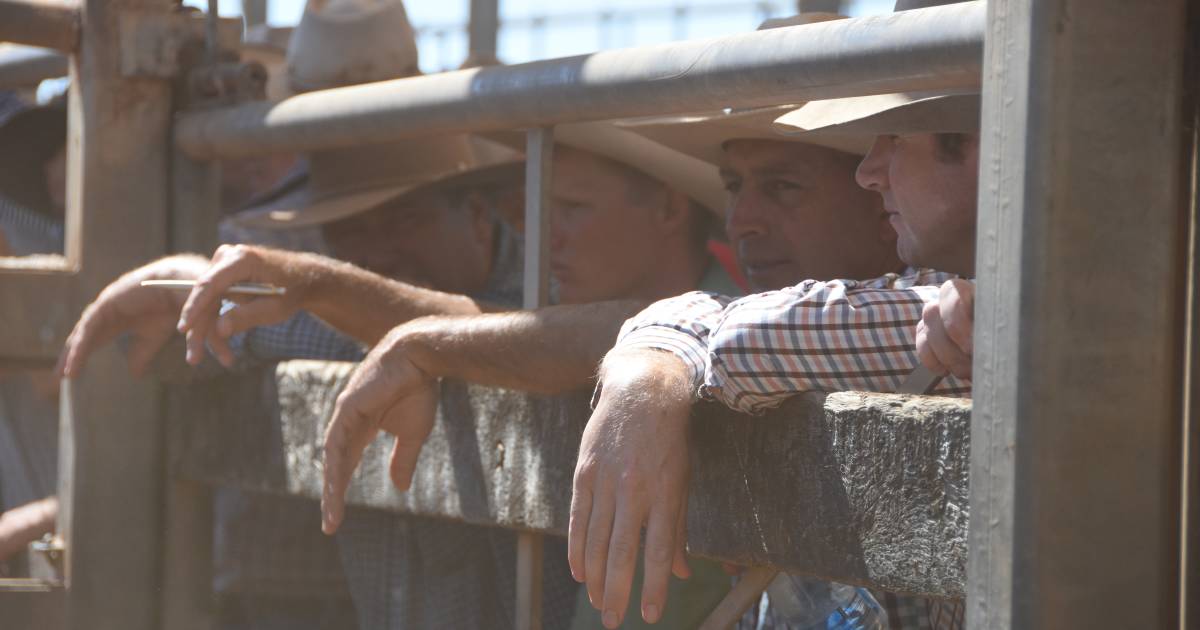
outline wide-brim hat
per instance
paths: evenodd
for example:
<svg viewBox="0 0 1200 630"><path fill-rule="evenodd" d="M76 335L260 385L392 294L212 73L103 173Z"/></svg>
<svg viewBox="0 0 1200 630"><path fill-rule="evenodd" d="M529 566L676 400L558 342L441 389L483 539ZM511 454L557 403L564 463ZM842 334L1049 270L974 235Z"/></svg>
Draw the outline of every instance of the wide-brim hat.
<svg viewBox="0 0 1200 630"><path fill-rule="evenodd" d="M297 93L420 75L418 51L414 32L401 0L309 0L289 43L287 54L288 79L291 90Z"/></svg>
<svg viewBox="0 0 1200 630"><path fill-rule="evenodd" d="M592 122L560 124L554 128L554 139L557 144L595 154L622 164L649 176L686 195L718 216L723 216L727 198L716 166L624 129L609 120ZM524 149L524 135L518 132L496 132L485 135L504 145L518 149Z"/></svg>
<svg viewBox="0 0 1200 630"><path fill-rule="evenodd" d="M873 140L873 135L846 133L817 133L801 136L780 134L774 127L775 119L797 108L796 104L779 106L736 110L731 109L716 113L624 120L617 125L654 141L712 164L721 164L725 144L733 140L766 140L812 144L855 155L865 155Z"/></svg>
<svg viewBox="0 0 1200 630"><path fill-rule="evenodd" d="M19 101L12 95L14 106L5 107L5 112L0 115L0 195L29 209L50 215L51 200L44 173L44 165L64 148L67 135L67 114L63 103L59 100L46 105L29 105Z"/></svg>
<svg viewBox="0 0 1200 630"><path fill-rule="evenodd" d="M781 116L776 121L775 129L784 134L861 134L870 135L916 133L969 133L978 132L981 102L979 88L897 93L812 101ZM960 3L968 0L897 0L894 12Z"/></svg>
<svg viewBox="0 0 1200 630"><path fill-rule="evenodd" d="M974 133L979 131L981 98L977 90L898 93L815 101L780 116L775 123L776 130L784 134L850 134L869 135L919 133Z"/></svg>
<svg viewBox="0 0 1200 630"><path fill-rule="evenodd" d="M802 142L858 155L864 155L873 140L871 136L851 134L812 134L803 138L782 136L772 127L776 118L797 108L800 104L734 109L678 116L654 117L619 121L620 126L684 153L713 164L720 164L725 143L738 139L759 139ZM787 17L770 19L762 23L757 30L806 25L846 18L836 13L809 12Z"/></svg>
<svg viewBox="0 0 1200 630"><path fill-rule="evenodd" d="M520 176L523 161L512 151L482 151L478 145L479 141L464 135L455 135L316 152L309 155L309 179L307 184L260 207L251 209L239 215L235 222L246 227L273 229L289 229L322 225L351 217L432 187L477 187Z"/></svg>

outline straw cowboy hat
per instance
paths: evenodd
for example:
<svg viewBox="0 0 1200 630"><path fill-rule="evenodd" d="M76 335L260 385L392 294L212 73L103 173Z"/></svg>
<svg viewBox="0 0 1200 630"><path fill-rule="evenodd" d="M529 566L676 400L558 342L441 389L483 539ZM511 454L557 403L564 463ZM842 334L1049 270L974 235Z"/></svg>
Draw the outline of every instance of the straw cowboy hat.
<svg viewBox="0 0 1200 630"><path fill-rule="evenodd" d="M42 105L30 105L14 93L4 91L0 96L0 196L31 210L50 216L55 214L44 174L44 165L64 149L67 134L67 115L64 98Z"/></svg>
<svg viewBox="0 0 1200 630"><path fill-rule="evenodd" d="M408 19L403 3L398 0L309 0L287 52L288 75L291 88L297 93L419 75L418 53L414 31Z"/></svg>
<svg viewBox="0 0 1200 630"><path fill-rule="evenodd" d="M522 161L519 154L463 133L320 151L310 153L308 183L236 217L237 224L251 228L287 229L320 225L353 216L431 186L476 186L516 175ZM293 35L288 50L288 75L293 89L320 89L373 81L395 79L418 74L415 41L402 4L395 0L311 0Z"/></svg>
<svg viewBox="0 0 1200 630"><path fill-rule="evenodd" d="M809 134L803 137L784 137L772 128L772 124L779 117L797 108L799 103L779 106L742 109L727 109L723 111L689 115L632 119L616 123L621 127L711 164L720 164L722 157L724 143L736 139L792 140L825 147L857 155L865 154L874 137L863 134L845 134L829 133ZM804 13L795 16L771 19L761 24L758 30L811 24L846 18L841 15L830 13Z"/></svg>
<svg viewBox="0 0 1200 630"><path fill-rule="evenodd" d="M978 131L981 101L978 89L898 93L814 101L783 115L776 120L775 128L782 134L865 134L870 135L912 133L969 133ZM906 10L958 3L966 0L898 0L895 6L897 12Z"/></svg>

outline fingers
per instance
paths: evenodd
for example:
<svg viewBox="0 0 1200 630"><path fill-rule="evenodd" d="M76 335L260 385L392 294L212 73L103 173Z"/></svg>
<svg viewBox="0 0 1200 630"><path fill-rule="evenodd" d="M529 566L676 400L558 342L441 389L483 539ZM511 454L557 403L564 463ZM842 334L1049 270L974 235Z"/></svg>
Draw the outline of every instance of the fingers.
<svg viewBox="0 0 1200 630"><path fill-rule="evenodd" d="M686 504L681 506L678 512L674 556L672 564L672 573L677 577L681 579L687 579L691 577L691 572L687 560L686 548L687 534L686 528L687 516Z"/></svg>
<svg viewBox="0 0 1200 630"><path fill-rule="evenodd" d="M229 309L217 319L215 329L217 336L226 339L256 327L276 324L286 319L286 314L281 314L281 307L279 298L269 297L260 297Z"/></svg>
<svg viewBox="0 0 1200 630"><path fill-rule="evenodd" d="M111 342L121 331L115 320L113 308L103 294L97 301L87 307L65 342L56 370L60 378L74 378L81 372L89 357L96 348Z"/></svg>
<svg viewBox="0 0 1200 630"><path fill-rule="evenodd" d="M621 497L627 499L618 501L608 546L607 563L604 584L602 614L602 621L606 628L615 629L622 623L628 606L631 586L636 566L641 532L645 517L644 502L627 500L633 493L621 492Z"/></svg>
<svg viewBox="0 0 1200 630"><path fill-rule="evenodd" d="M943 374L948 372L960 377L969 377L971 361L971 357L963 352L947 335L941 316L939 304L931 303L925 306L921 323L918 328L918 355L922 357L922 363L931 369Z"/></svg>
<svg viewBox="0 0 1200 630"><path fill-rule="evenodd" d="M239 246L221 246L215 253L210 266L197 280L182 308L178 325L179 332L186 334L188 364L197 365L204 357L205 343L209 344L217 358L227 367L232 365L233 357L223 339L214 334L214 325L220 309L222 296L230 286L239 281L252 279L251 272L254 265L252 250Z"/></svg>
<svg viewBox="0 0 1200 630"><path fill-rule="evenodd" d="M573 578L578 582L583 583L586 578L584 551L586 547L588 525L592 508L593 495L592 490L594 478L589 469L576 470L573 489L568 530L568 560Z"/></svg>
<svg viewBox="0 0 1200 630"><path fill-rule="evenodd" d="M588 524L586 547L584 551L584 570L586 587L590 603L598 610L602 610L610 541L615 513L615 494L611 488L599 488L594 500Z"/></svg>
<svg viewBox="0 0 1200 630"><path fill-rule="evenodd" d="M393 483L399 490L404 491L410 488L421 450L424 442L397 438L394 444L390 464L389 473Z"/></svg>
<svg viewBox="0 0 1200 630"><path fill-rule="evenodd" d="M323 490L321 503L323 519L322 528L326 534L334 534L344 518L345 495L365 450L378 432L377 426L361 413L353 400L344 392L338 399L332 420L326 432L324 445Z"/></svg>
<svg viewBox="0 0 1200 630"><path fill-rule="evenodd" d="M675 538L678 532L677 510L671 510L664 506L659 509L652 509L647 524L644 558L644 578L641 596L641 612L643 620L649 623L657 623L666 604L670 576L682 547Z"/></svg>
<svg viewBox="0 0 1200 630"><path fill-rule="evenodd" d="M945 282L940 290L939 309L948 337L968 356L973 355L973 309L974 285L968 281L957 279Z"/></svg>
<svg viewBox="0 0 1200 630"><path fill-rule="evenodd" d="M923 315L923 319L917 323L916 342L917 351L919 362L935 374L944 375L949 372L949 368L941 363L933 349L931 343L926 319L930 315ZM930 304L926 306L926 311L935 305Z"/></svg>

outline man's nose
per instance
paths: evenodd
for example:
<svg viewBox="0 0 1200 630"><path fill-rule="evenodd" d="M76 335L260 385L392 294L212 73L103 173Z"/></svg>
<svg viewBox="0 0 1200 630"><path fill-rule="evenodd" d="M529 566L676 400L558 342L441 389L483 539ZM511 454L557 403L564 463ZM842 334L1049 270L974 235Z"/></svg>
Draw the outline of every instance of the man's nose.
<svg viewBox="0 0 1200 630"><path fill-rule="evenodd" d="M860 187L871 191L880 192L889 186L887 173L892 149L892 140L890 136L881 135L876 138L867 154L862 159L856 170L856 180Z"/></svg>
<svg viewBox="0 0 1200 630"><path fill-rule="evenodd" d="M728 235L732 240L736 241L764 234L769 230L766 214L760 200L757 196L750 193L741 193L731 198L726 220L726 230Z"/></svg>

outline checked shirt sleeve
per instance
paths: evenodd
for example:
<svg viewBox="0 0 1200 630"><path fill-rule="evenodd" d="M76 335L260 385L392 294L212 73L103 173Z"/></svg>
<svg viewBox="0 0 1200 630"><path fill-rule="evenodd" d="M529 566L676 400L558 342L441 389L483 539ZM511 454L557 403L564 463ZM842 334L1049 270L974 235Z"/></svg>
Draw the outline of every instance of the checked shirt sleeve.
<svg viewBox="0 0 1200 630"><path fill-rule="evenodd" d="M712 328L718 323L725 308L733 299L728 297L702 292L692 292L680 296L659 301L626 322L623 326L614 349L630 349L645 348L666 351L678 356L686 365L697 392L704 381L707 366L708 340Z"/></svg>
<svg viewBox="0 0 1200 630"><path fill-rule="evenodd" d="M892 274L868 281L809 281L787 289L750 296L729 304L708 334L708 368L700 394L747 413L759 413L804 390L893 392L918 363L915 347L915 330L925 304L938 299L939 285L952 275L915 271L903 276ZM969 384L948 376L934 392L943 395L969 395Z"/></svg>

